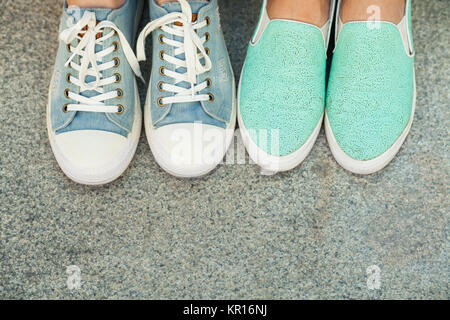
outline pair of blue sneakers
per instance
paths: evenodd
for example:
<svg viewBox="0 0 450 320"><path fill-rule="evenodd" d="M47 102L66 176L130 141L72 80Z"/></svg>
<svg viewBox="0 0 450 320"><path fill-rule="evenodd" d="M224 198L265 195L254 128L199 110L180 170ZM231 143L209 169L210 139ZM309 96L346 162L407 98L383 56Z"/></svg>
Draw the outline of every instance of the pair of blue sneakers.
<svg viewBox="0 0 450 320"><path fill-rule="evenodd" d="M89 185L100 185L113 181L125 171L134 156L140 136L143 117L147 137L153 154L159 165L168 172L179 177L195 177L207 174L219 164L233 138L236 115L234 78L219 19L218 0L185 1L181 0L160 5L154 0L149 0L151 22L145 27L137 40L137 56L132 49L144 1L127 0L122 7L115 9L85 9L64 7L60 28L60 43L49 91L49 100L47 110L47 126L51 146L58 163L66 175L76 182ZM143 116L138 94L136 77L142 78L138 61L146 59L145 40L151 32L153 43L152 68Z"/></svg>

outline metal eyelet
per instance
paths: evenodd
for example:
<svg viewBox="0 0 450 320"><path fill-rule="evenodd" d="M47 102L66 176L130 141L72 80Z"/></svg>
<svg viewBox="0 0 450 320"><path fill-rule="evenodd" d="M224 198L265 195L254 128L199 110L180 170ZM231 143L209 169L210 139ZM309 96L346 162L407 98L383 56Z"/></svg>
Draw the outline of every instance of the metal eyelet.
<svg viewBox="0 0 450 320"><path fill-rule="evenodd" d="M210 88L212 84L212 80L209 78L208 77L205 81L207 82L207 88Z"/></svg>
<svg viewBox="0 0 450 320"><path fill-rule="evenodd" d="M161 96L159 99L158 97L157 103L159 107L164 107L164 105L162 101L163 99Z"/></svg>
<svg viewBox="0 0 450 320"><path fill-rule="evenodd" d="M69 98L70 89L69 91L69 89L65 89L64 92L65 97L68 98Z"/></svg>
<svg viewBox="0 0 450 320"><path fill-rule="evenodd" d="M116 89L117 94L117 98L122 98L124 94L122 89L118 88L119 89Z"/></svg>
<svg viewBox="0 0 450 320"><path fill-rule="evenodd" d="M205 42L208 42L210 39L210 35L207 31L205 34L205 38L206 38Z"/></svg>
<svg viewBox="0 0 450 320"><path fill-rule="evenodd" d="M206 17L205 20L207 24L207 26L209 26L211 21L209 17Z"/></svg>
<svg viewBox="0 0 450 320"><path fill-rule="evenodd" d="M119 46L118 42L115 41L112 43L114 47L114 51L118 51L119 47Z"/></svg>
<svg viewBox="0 0 450 320"><path fill-rule="evenodd" d="M66 75L66 80L69 84L70 83L70 79L72 75L73 74L69 73Z"/></svg>
<svg viewBox="0 0 450 320"><path fill-rule="evenodd" d="M119 83L121 80L121 75L117 73L114 74L114 75L116 79L115 82L115 83Z"/></svg>
<svg viewBox="0 0 450 320"><path fill-rule="evenodd" d="M215 99L213 94L211 93L208 94L209 98L208 102L209 100L209 102L213 102L214 100Z"/></svg>
<svg viewBox="0 0 450 320"><path fill-rule="evenodd" d="M118 110L116 113L117 114L123 114L125 108L124 107L124 106L119 104L118 106L117 104Z"/></svg>
<svg viewBox="0 0 450 320"><path fill-rule="evenodd" d="M165 76L164 71L166 68L163 66L161 66L159 70L160 75Z"/></svg>
<svg viewBox="0 0 450 320"><path fill-rule="evenodd" d="M68 110L68 104L66 104L62 107L62 111L65 113L66 113L70 112Z"/></svg>
<svg viewBox="0 0 450 320"><path fill-rule="evenodd" d="M211 52L209 48L205 48L205 51L208 56L209 56Z"/></svg>
<svg viewBox="0 0 450 320"><path fill-rule="evenodd" d="M165 51L163 50L161 51L160 51L159 55L160 59L164 61L164 57Z"/></svg>
<svg viewBox="0 0 450 320"><path fill-rule="evenodd" d="M120 64L120 59L118 57L114 57L113 59L114 63L114 67L118 67Z"/></svg>
<svg viewBox="0 0 450 320"><path fill-rule="evenodd" d="M164 81L163 83L162 81L158 83L158 88L160 92L163 92L165 90L163 89Z"/></svg>
<svg viewBox="0 0 450 320"><path fill-rule="evenodd" d="M163 38L166 37L162 34L160 34L158 38L160 43L160 44L164 44Z"/></svg>

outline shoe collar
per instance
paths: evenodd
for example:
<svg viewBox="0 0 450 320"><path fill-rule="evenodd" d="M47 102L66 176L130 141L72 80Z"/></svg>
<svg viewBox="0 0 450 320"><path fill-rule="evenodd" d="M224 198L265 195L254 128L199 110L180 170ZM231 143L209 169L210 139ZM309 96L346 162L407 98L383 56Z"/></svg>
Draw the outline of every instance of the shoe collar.
<svg viewBox="0 0 450 320"><path fill-rule="evenodd" d="M415 54L413 43L411 21L411 0L406 0L405 12L403 17L399 24L395 24L391 22L385 21L353 21L345 23L344 24L340 16L340 11L342 0L337 0L337 4L335 26L335 49L338 42L339 36L345 26L351 24L366 24L368 27L368 29L372 29L376 28L375 24L381 24L379 23L394 25L400 33L406 53L409 57L413 57Z"/></svg>

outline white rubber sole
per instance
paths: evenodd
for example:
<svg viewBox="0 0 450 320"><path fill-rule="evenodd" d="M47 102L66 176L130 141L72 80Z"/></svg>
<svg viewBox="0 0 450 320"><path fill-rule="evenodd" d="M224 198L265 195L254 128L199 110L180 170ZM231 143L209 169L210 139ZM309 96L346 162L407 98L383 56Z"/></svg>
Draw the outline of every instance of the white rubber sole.
<svg viewBox="0 0 450 320"><path fill-rule="evenodd" d="M51 89L49 93L49 101L47 107L47 127L51 148L58 163L63 172L72 180L77 183L87 185L103 185L111 182L119 178L128 167L132 160L136 151L140 136L142 125L142 114L136 80L135 80L135 116L132 130L129 134L125 145L122 149L117 157L110 162L103 166L101 172L92 173L91 171L80 168L72 164L70 159L67 158L58 146L54 139L56 135L51 128L50 111L51 113L50 103Z"/></svg>
<svg viewBox="0 0 450 320"><path fill-rule="evenodd" d="M264 174L269 174L287 171L291 170L299 165L304 161L311 151L316 141L323 123L323 113L315 128L310 136L302 146L302 147L290 154L285 156L274 156L267 153L259 147L257 145L251 138L249 132L246 128L242 119L240 109L240 97L242 74L245 66L245 62L241 71L241 75L239 83L237 100L238 108L238 120L241 136L245 147L251 159L266 172Z"/></svg>
<svg viewBox="0 0 450 320"><path fill-rule="evenodd" d="M341 148L337 142L331 127L327 114L325 112L325 130L327 139L332 153L336 161L345 169L355 174L366 175L375 173L385 168L394 158L399 151L410 131L414 119L416 104L416 85L414 79L414 92L412 108L410 118L406 127L400 136L388 150L379 156L371 160L363 161L354 159L347 155Z"/></svg>
<svg viewBox="0 0 450 320"><path fill-rule="evenodd" d="M225 147L221 156L216 158L219 160L212 163L202 164L196 166L188 169L182 166L181 165L179 170L174 170L170 159L167 155L160 152L158 147L153 142L153 131L154 131L149 103L151 100L150 87L147 94L144 112L144 123L147 140L155 160L162 169L173 176L180 178L198 178L207 175L219 165L230 146L234 136L234 132L236 124L236 97L235 82L233 79L233 101L231 118L226 128Z"/></svg>

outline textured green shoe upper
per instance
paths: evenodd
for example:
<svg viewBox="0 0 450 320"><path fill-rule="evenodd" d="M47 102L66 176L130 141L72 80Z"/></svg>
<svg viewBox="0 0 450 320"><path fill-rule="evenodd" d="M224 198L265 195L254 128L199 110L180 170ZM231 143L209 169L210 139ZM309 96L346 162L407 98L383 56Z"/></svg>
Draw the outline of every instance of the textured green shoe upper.
<svg viewBox="0 0 450 320"><path fill-rule="evenodd" d="M327 114L335 137L342 150L353 159L365 161L376 158L388 150L399 137L406 127L410 118L412 110L414 87L414 58L408 55L403 44L401 34L394 24L381 21L378 28L370 28L366 22L353 22L344 25L338 39L337 45L334 53L327 96Z"/></svg>
<svg viewBox="0 0 450 320"><path fill-rule="evenodd" d="M297 22L281 20L274 20L269 23L257 44L249 46L241 81L240 102L240 113L246 128L249 132L253 141L263 150L269 154L282 156L287 155L299 149L310 136L317 125L324 111L325 93L326 52L322 33L320 29L311 25ZM271 133L279 135L279 151L271 146L272 137Z"/></svg>

